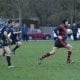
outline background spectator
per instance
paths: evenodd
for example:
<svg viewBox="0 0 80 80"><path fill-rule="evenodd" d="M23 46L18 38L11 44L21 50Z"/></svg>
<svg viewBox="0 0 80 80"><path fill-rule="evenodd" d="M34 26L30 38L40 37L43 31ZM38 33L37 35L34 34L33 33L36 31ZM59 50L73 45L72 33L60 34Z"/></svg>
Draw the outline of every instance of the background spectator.
<svg viewBox="0 0 80 80"><path fill-rule="evenodd" d="M78 29L76 23L73 23L72 27L73 35L74 40L77 40L77 35Z"/></svg>
<svg viewBox="0 0 80 80"><path fill-rule="evenodd" d="M24 24L22 27L22 38L24 42L26 40L27 42L28 38L27 34L28 30L28 26Z"/></svg>

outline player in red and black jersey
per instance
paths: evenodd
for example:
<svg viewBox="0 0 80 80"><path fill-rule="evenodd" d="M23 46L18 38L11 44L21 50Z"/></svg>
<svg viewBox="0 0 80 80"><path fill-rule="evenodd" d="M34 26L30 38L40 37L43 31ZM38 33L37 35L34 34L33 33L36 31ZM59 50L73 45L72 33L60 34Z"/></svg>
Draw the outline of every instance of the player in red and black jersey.
<svg viewBox="0 0 80 80"><path fill-rule="evenodd" d="M71 58L72 50L72 46L70 44L66 43L67 34L67 30L68 20L63 20L61 26L60 24L59 28L58 32L59 30L58 37L55 41L55 43L53 49L49 52L45 54L40 58L39 59L39 64L40 64L42 60L50 56L55 54L59 48L66 48L68 52L67 51L68 54L67 59L67 63L72 63Z"/></svg>
<svg viewBox="0 0 80 80"><path fill-rule="evenodd" d="M58 32L58 37L55 41L55 45L53 46L60 48L64 47L68 44L64 41L66 41L67 35L67 29L68 21L66 20L65 19L59 27Z"/></svg>

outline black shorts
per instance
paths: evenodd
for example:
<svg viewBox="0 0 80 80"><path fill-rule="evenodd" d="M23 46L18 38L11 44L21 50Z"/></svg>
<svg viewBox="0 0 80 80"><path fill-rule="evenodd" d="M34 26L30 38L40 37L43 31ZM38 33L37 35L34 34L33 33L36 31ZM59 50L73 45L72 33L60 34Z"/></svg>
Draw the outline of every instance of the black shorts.
<svg viewBox="0 0 80 80"><path fill-rule="evenodd" d="M54 46L60 48L64 48L64 46L59 40L55 40ZM66 44L67 46L67 44L64 40L64 44Z"/></svg>
<svg viewBox="0 0 80 80"><path fill-rule="evenodd" d="M11 43L11 42L7 40L3 40L3 44L1 45L5 46L9 46Z"/></svg>
<svg viewBox="0 0 80 80"><path fill-rule="evenodd" d="M5 46L9 46L11 44L9 43L3 42L3 44L1 45Z"/></svg>
<svg viewBox="0 0 80 80"><path fill-rule="evenodd" d="M11 44L16 44L16 41L14 40L13 39Z"/></svg>
<svg viewBox="0 0 80 80"><path fill-rule="evenodd" d="M13 39L11 44L13 45L20 41L21 40Z"/></svg>

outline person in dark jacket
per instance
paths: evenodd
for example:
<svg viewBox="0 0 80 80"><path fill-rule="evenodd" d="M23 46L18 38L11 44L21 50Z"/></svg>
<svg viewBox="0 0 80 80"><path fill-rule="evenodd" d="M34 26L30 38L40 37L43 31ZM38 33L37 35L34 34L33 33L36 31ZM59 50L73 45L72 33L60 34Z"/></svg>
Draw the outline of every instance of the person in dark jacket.
<svg viewBox="0 0 80 80"><path fill-rule="evenodd" d="M74 40L77 40L77 35L78 29L76 23L73 23L72 27L73 35Z"/></svg>
<svg viewBox="0 0 80 80"><path fill-rule="evenodd" d="M28 27L24 24L22 27L22 38L24 42L26 40L27 42L28 38L27 34L28 30Z"/></svg>

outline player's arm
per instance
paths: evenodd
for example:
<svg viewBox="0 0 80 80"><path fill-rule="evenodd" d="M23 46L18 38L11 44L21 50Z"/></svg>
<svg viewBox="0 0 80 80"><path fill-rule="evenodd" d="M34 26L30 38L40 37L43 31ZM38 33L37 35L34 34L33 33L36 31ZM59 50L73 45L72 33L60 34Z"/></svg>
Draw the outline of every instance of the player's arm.
<svg viewBox="0 0 80 80"><path fill-rule="evenodd" d="M6 38L7 39L8 39L8 35L6 31L3 32L5 33L3 33Z"/></svg>
<svg viewBox="0 0 80 80"><path fill-rule="evenodd" d="M58 27L54 29L55 34L58 36L59 36L59 31L60 27Z"/></svg>
<svg viewBox="0 0 80 80"><path fill-rule="evenodd" d="M8 35L7 31L4 31L3 35L5 36L6 40L8 40L9 42L13 42L12 41L8 36Z"/></svg>
<svg viewBox="0 0 80 80"><path fill-rule="evenodd" d="M13 34L20 34L22 32L20 31L16 31L18 32L13 32Z"/></svg>
<svg viewBox="0 0 80 80"><path fill-rule="evenodd" d="M20 31L13 30L13 34L20 34L22 32Z"/></svg>

